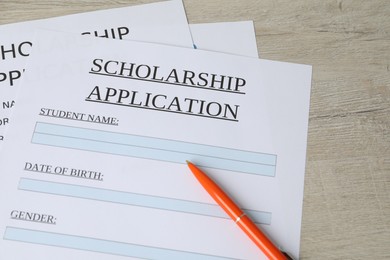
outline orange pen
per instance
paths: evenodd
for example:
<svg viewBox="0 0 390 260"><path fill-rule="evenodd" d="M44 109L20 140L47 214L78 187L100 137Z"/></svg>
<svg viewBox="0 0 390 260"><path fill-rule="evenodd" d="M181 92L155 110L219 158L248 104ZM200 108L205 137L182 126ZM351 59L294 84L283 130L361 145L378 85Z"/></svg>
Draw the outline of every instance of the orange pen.
<svg viewBox="0 0 390 260"><path fill-rule="evenodd" d="M260 230L250 219L227 195L217 184L202 171L191 162L187 161L188 166L194 175L202 185L205 189L211 196L236 223L248 236L261 250L269 259L276 260L293 259L283 252L280 251Z"/></svg>

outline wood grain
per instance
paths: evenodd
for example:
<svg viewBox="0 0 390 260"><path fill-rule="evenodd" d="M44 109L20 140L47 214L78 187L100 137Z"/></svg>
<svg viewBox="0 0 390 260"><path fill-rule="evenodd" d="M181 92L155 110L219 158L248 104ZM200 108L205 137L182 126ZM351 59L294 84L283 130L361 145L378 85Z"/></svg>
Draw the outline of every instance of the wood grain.
<svg viewBox="0 0 390 260"><path fill-rule="evenodd" d="M367 1L359 0L332 1L242 0L185 0L185 5L189 22L196 23L250 20L255 21L257 41L260 54L263 58L309 64L313 65L313 75L310 114L302 232L301 241L301 259L390 259L390 0ZM153 0L70 1L2 0L0 4L0 24L8 23L109 8L154 2Z"/></svg>

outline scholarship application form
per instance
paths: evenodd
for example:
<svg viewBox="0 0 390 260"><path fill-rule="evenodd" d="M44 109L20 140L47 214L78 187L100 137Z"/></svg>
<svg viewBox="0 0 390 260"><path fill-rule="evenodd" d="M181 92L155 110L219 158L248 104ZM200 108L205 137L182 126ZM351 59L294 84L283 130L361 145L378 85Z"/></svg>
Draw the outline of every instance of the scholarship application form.
<svg viewBox="0 0 390 260"><path fill-rule="evenodd" d="M5 135L6 127L13 121L10 117L12 109L15 104L15 98L18 91L18 83L24 73L26 61L32 50L32 40L35 29L45 29L68 32L72 32L88 36L93 36L110 38L122 40L132 40L152 42L192 48L193 44L186 17L182 1L177 0L112 9L76 14L46 19L3 25L0 26L0 150L6 136Z"/></svg>
<svg viewBox="0 0 390 260"><path fill-rule="evenodd" d="M0 197L7 198L0 204L1 259L24 259L31 256L42 259L163 259L265 259L262 254L212 200L192 176L186 166L185 160L189 160L200 166L231 194L253 220L280 246L297 257L299 252L299 245L311 70L311 66L263 60L190 49L136 42L116 41L50 32L40 32L34 42L34 49L24 77L8 138L0 158L0 179Z"/></svg>

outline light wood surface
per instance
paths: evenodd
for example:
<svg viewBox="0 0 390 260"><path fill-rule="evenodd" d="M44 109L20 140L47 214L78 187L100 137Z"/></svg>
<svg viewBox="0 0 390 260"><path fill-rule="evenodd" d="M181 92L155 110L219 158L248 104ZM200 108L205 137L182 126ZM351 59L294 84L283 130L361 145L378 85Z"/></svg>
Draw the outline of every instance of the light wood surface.
<svg viewBox="0 0 390 260"><path fill-rule="evenodd" d="M261 58L308 64L313 65L313 75L309 127L302 231L301 240L301 259L390 259L390 1L386 0L369 1L359 0L294 1L288 0L184 0L189 23L198 23L251 20L255 22L257 43ZM34 0L0 0L0 24L15 22L109 8L154 2L153 0L96 0L92 1Z"/></svg>

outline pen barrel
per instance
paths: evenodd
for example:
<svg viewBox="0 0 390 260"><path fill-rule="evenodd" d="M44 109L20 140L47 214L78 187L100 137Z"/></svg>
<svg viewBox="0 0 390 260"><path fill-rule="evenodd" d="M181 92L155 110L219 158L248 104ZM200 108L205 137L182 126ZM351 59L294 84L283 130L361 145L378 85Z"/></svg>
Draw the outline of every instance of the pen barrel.
<svg viewBox="0 0 390 260"><path fill-rule="evenodd" d="M248 216L244 215L237 222L237 224L247 235L261 250L270 260L286 260L287 258L268 238L265 234L262 233L256 225L252 222Z"/></svg>
<svg viewBox="0 0 390 260"><path fill-rule="evenodd" d="M237 224L261 250L269 259L274 260L287 260L288 258L275 246L243 212L217 184L203 172L193 164L187 161L189 167L194 175L205 189L217 203Z"/></svg>

